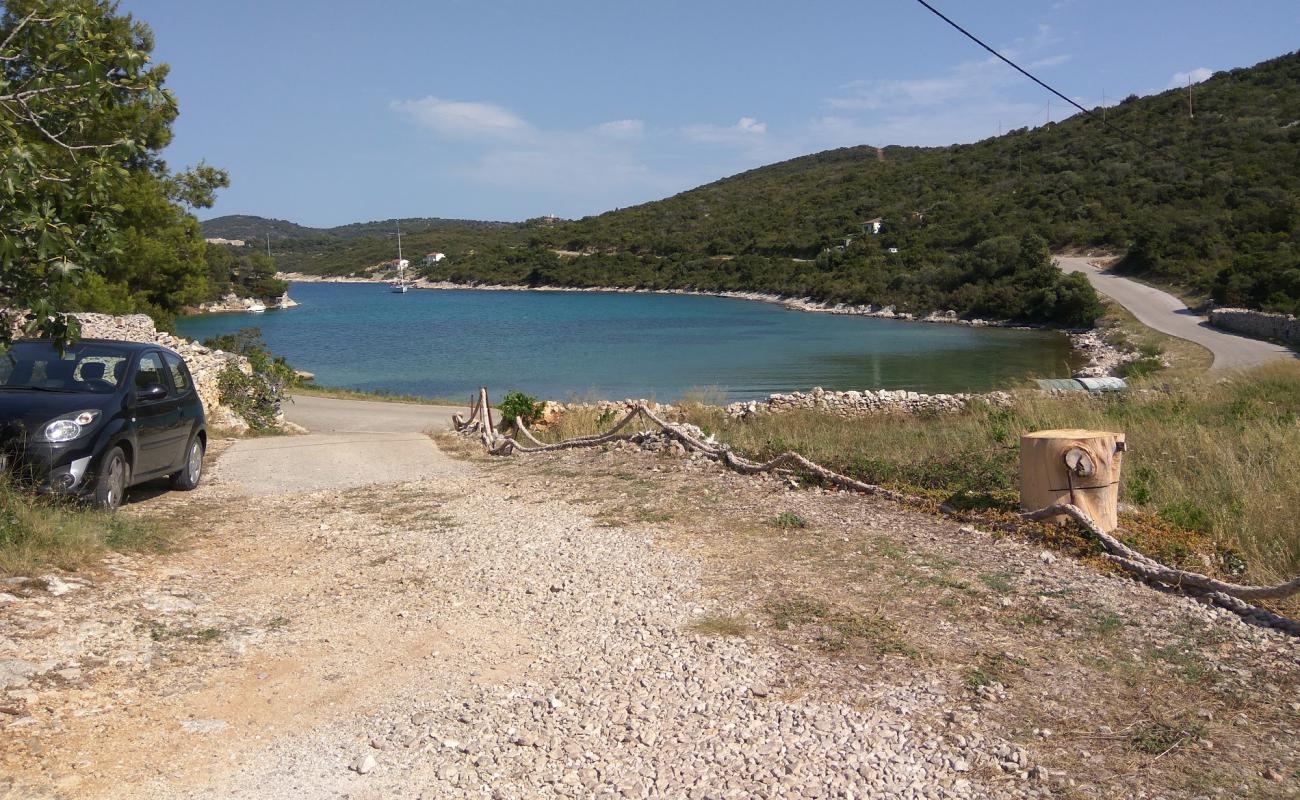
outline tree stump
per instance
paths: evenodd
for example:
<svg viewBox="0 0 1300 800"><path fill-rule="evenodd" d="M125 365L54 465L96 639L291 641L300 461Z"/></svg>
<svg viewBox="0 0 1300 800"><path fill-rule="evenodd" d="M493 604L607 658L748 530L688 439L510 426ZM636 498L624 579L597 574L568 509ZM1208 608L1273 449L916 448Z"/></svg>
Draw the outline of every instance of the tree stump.
<svg viewBox="0 0 1300 800"><path fill-rule="evenodd" d="M1021 436L1020 484L1022 509L1032 511L1056 504L1069 503L1080 508L1092 518L1103 531L1111 532L1118 526L1117 509L1122 457L1125 447L1125 435L1121 433L1087 430L1064 429L1040 431Z"/></svg>

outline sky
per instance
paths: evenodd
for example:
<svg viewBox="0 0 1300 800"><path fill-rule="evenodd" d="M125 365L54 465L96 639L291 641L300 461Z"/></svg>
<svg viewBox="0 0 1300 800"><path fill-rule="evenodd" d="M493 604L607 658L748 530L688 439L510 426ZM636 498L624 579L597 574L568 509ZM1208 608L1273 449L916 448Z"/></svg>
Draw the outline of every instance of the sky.
<svg viewBox="0 0 1300 800"><path fill-rule="evenodd" d="M548 214L574 218L664 197L747 169L830 148L861 144L937 145L976 141L1003 131L1066 117L1065 104L994 59L913 0L550 0L352 0L121 0L120 9L149 24L156 36L155 59L172 65L168 83L181 108L165 158L176 169L202 161L229 170L231 185L201 217L251 213L319 227L397 217L520 220ZM1300 44L1300 2L1283 0L931 0L932 5L1087 108L1165 89L1286 53Z"/></svg>

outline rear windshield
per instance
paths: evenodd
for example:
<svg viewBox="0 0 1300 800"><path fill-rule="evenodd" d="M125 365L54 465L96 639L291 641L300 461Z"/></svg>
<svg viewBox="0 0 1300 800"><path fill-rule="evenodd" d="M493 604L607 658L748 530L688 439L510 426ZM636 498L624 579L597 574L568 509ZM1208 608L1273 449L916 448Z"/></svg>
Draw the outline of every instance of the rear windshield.
<svg viewBox="0 0 1300 800"><path fill-rule="evenodd" d="M71 346L62 354L51 344L44 342L17 342L0 356L0 390L18 390L81 393L112 394L124 379L130 353L123 348L97 343L78 343Z"/></svg>

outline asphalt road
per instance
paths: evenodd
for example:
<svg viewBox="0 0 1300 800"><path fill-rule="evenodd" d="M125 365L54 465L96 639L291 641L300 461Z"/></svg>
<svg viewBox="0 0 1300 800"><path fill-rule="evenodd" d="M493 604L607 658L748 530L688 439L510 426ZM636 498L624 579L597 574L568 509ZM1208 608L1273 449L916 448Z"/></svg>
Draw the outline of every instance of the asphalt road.
<svg viewBox="0 0 1300 800"><path fill-rule="evenodd" d="M402 482L462 473L463 466L442 453L425 432L449 429L452 414L466 409L422 405L298 396L285 407L285 418L309 430L308 434L237 440L218 458L214 471L216 480L250 494L279 494Z"/></svg>
<svg viewBox="0 0 1300 800"><path fill-rule="evenodd" d="M1085 274L1096 290L1117 302L1132 313L1143 324L1161 332L1196 343L1210 350L1213 356L1212 369L1219 370L1253 367L1272 360L1298 357L1297 353L1283 346L1242 336L1211 327L1206 319L1192 312L1177 298L1163 291L1120 276L1092 265L1089 258L1057 256L1054 261L1067 273L1080 272Z"/></svg>

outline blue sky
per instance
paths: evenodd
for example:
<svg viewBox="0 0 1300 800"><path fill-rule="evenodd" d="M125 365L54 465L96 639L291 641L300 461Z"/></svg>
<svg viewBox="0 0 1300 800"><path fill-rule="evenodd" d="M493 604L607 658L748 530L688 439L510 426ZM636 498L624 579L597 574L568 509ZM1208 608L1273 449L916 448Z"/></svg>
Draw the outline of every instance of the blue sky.
<svg viewBox="0 0 1300 800"><path fill-rule="evenodd" d="M655 199L760 165L837 146L968 142L1047 119L1049 96L942 23L912 0L790 0L518 1L322 0L122 0L121 8L154 27L157 59L172 64L170 85L182 109L166 159L176 168L202 160L229 170L233 184L205 216L246 212L320 227L402 215L515 220L551 213L571 218ZM1300 41L1300 4L1290 0L1250 0L1229 5L1205 0L933 0L934 5L1086 106L1161 90L1217 70L1252 64L1294 49ZM1058 99L1050 107L1054 121L1066 113Z"/></svg>

